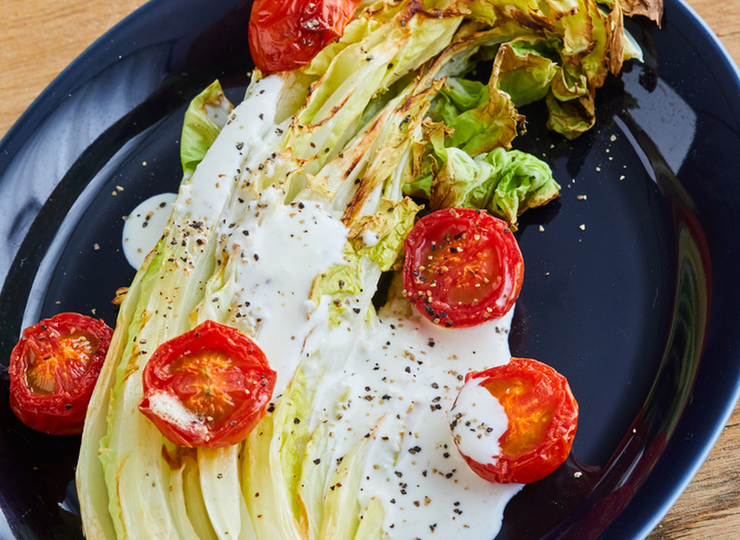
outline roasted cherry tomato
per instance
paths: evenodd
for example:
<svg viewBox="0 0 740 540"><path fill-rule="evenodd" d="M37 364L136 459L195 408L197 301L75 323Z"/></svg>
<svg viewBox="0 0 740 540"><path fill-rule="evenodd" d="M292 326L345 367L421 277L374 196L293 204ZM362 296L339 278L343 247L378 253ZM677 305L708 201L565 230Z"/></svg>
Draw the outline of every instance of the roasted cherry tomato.
<svg viewBox="0 0 740 540"><path fill-rule="evenodd" d="M405 241L405 259L403 273L404 294L424 316L436 324L447 326L471 326L503 316L513 306L520 292L524 271L523 259L517 243L507 224L481 210L449 208L426 215L417 222Z"/></svg>
<svg viewBox="0 0 740 540"><path fill-rule="evenodd" d="M224 447L239 443L244 439L264 415L275 385L276 374L270 367L264 354L254 341L234 328L212 321L206 321L194 329L164 343L156 349L143 371L143 385L144 395L138 407L172 443L188 447Z"/></svg>
<svg viewBox="0 0 740 540"><path fill-rule="evenodd" d="M483 429L480 423L473 422L463 427L465 411L451 410L453 436L462 455L473 471L486 480L499 483L530 483L542 479L560 466L569 455L577 427L578 417L578 405L565 378L552 368L535 360L522 358L512 358L508 364L475 373L468 374L465 385L479 385L496 398L505 411L509 427L498 440L498 451L487 455L488 460L474 459L466 449L464 434L456 434L457 429Z"/></svg>
<svg viewBox="0 0 740 540"><path fill-rule="evenodd" d="M25 329L19 342L12 351L9 368L10 384L10 407L22 422L35 430L54 435L78 434L82 432L86 411L112 337L112 330L102 321L75 313L61 313Z"/></svg>
<svg viewBox="0 0 740 540"><path fill-rule="evenodd" d="M331 41L342 36L345 27L354 15L360 0L255 0L253 4L248 31L249 41L252 57L257 67L266 72L284 71L297 68L308 63Z"/></svg>

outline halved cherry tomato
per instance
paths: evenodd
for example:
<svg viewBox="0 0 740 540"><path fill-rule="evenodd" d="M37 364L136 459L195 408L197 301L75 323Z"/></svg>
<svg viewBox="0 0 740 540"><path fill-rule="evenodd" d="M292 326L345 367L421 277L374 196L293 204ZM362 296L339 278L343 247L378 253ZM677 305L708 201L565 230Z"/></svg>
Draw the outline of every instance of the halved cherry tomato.
<svg viewBox="0 0 740 540"><path fill-rule="evenodd" d="M156 349L143 371L144 396L139 403L139 408L172 443L187 447L226 447L242 441L263 417L274 388L276 377L263 352L252 339L232 327L212 321L206 321L194 329L164 343Z"/></svg>
<svg viewBox="0 0 740 540"><path fill-rule="evenodd" d="M467 375L465 384L478 384L499 400L508 418L508 428L498 440L499 453L491 452L491 459L484 463L467 456L459 436L454 437L458 448L471 469L486 480L499 483L530 483L541 479L553 472L566 460L570 452L578 423L578 405L565 378L551 367L532 359L512 358L508 364ZM462 419L461 413L455 413L453 406L451 427L454 433Z"/></svg>
<svg viewBox="0 0 740 540"><path fill-rule="evenodd" d="M481 210L451 208L437 211L425 216L417 222L405 241L405 259L403 273L404 294L424 316L436 324L447 326L471 326L503 316L514 305L522 286L524 267L522 256L515 238L505 223Z"/></svg>
<svg viewBox="0 0 740 540"><path fill-rule="evenodd" d="M308 63L331 41L342 36L345 27L354 15L360 0L255 0L252 7L248 32L251 53L256 66L266 72L284 71L297 68Z"/></svg>
<svg viewBox="0 0 740 540"><path fill-rule="evenodd" d="M103 321L75 313L61 313L25 329L20 340L11 353L9 368L10 384L10 407L24 424L35 430L54 435L78 434L82 432L87 408L96 382L102 367L113 332Z"/></svg>

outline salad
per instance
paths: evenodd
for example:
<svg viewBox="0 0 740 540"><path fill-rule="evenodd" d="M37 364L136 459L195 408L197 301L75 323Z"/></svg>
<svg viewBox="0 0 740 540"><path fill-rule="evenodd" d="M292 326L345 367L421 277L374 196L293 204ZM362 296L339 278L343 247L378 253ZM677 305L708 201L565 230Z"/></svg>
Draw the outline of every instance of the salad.
<svg viewBox="0 0 740 540"><path fill-rule="evenodd" d="M597 87L641 53L623 26L623 15L646 15L659 21L660 6L614 2L422 2L410 1L289 3L284 12L271 12L272 4L255 1L249 35L257 68L242 104L230 104L216 81L194 100L185 117L182 141L183 180L164 234L122 296L119 318L87 412L76 480L87 537L280 538L356 538L495 537L506 503L525 483L539 479L568 456L578 408L561 377L532 359L510 359L508 329L524 266L512 234L522 211L550 202L560 192L545 161L510 148L526 126L517 108L540 99L547 103L549 128L571 139L593 126ZM506 399L514 385L535 387L546 378L544 397L557 396L546 415L522 415L520 444L534 435L539 461L518 473L518 462L503 469L517 399ZM551 428L538 431L536 418L554 419L557 444L541 452Z"/></svg>

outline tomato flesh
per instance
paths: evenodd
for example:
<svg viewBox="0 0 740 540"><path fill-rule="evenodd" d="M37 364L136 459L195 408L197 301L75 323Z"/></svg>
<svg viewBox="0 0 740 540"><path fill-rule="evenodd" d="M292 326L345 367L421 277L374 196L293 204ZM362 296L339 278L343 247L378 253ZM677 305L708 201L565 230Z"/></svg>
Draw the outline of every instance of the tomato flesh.
<svg viewBox="0 0 740 540"><path fill-rule="evenodd" d="M330 41L342 36L345 26L354 16L359 0L254 0L249 25L249 41L252 57L257 67L266 72L286 71L297 68L310 62Z"/></svg>
<svg viewBox="0 0 740 540"><path fill-rule="evenodd" d="M466 384L473 382L487 389L499 402L505 411L508 421L508 428L498 441L500 449L490 462L482 463L466 455L463 449L458 446L464 458L473 471L486 480L499 483L530 483L541 479L555 471L568 457L576 433L578 418L578 405L565 378L551 367L531 359L513 358L508 364L476 373L467 374Z"/></svg>
<svg viewBox="0 0 740 540"><path fill-rule="evenodd" d="M61 435L82 433L87 407L106 355L113 331L102 321L74 313L61 313L25 329L20 340L12 352L9 367L10 383L10 405L17 417L25 424L35 430L50 434Z"/></svg>
<svg viewBox="0 0 740 540"><path fill-rule="evenodd" d="M254 341L234 328L212 321L207 321L194 329L162 344L154 353L144 369L143 376L144 395L138 407L172 443L188 447L223 447L236 444L244 439L264 415L275 385L276 374L270 367L264 354Z"/></svg>
<svg viewBox="0 0 740 540"><path fill-rule="evenodd" d="M431 213L419 220L406 239L403 278L405 296L423 315L436 324L447 326L471 326L503 316L514 305L522 285L524 269L523 259L517 243L506 223L480 210L452 208Z"/></svg>
<svg viewBox="0 0 740 540"><path fill-rule="evenodd" d="M237 405L234 401L237 397L233 389L242 387L241 374L233 358L221 354L217 351L205 351L195 355L178 358L169 368L170 373L178 373L174 381L177 386L178 393L185 407L200 416L213 419L212 424L222 424L235 410Z"/></svg>

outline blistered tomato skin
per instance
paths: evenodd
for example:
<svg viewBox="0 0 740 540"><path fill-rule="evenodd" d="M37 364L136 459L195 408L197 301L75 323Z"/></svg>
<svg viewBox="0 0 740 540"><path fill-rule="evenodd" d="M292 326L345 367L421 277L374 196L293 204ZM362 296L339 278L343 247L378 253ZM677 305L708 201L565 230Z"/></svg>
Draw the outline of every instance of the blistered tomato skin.
<svg viewBox="0 0 740 540"><path fill-rule="evenodd" d="M523 282L524 264L518 244L506 223L481 210L450 208L428 214L419 220L406 239L403 275L404 295L423 315L436 324L447 327L468 327L501 317L510 310L518 297Z"/></svg>
<svg viewBox="0 0 740 540"><path fill-rule="evenodd" d="M9 366L11 409L22 422L34 430L53 435L69 435L82 433L87 409L94 387L103 365L113 332L103 321L75 313L61 313L25 329L20 340L12 351Z"/></svg>
<svg viewBox="0 0 740 540"><path fill-rule="evenodd" d="M142 372L144 396L139 404L139 410L152 421L162 434L175 444L187 447L227 447L241 442L264 416L275 385L276 373L270 367L265 355L253 340L232 327L212 321L206 321L194 329L163 343L153 354Z"/></svg>
<svg viewBox="0 0 740 540"><path fill-rule="evenodd" d="M341 37L347 24L353 17L359 1L345 0L254 0L249 25L249 41L251 54L256 66L266 72L275 72L291 70L307 64L327 45L333 40Z"/></svg>
<svg viewBox="0 0 740 540"><path fill-rule="evenodd" d="M508 419L508 428L498 441L501 450L485 464L466 455L463 448L458 447L463 457L474 472L488 481L500 483L531 483L539 480L555 471L567 458L570 452L577 428L578 418L578 405L565 378L554 369L535 360L523 358L512 358L508 364L469 374L466 378L466 385L473 381L487 389L502 405ZM453 418L451 426L454 432L457 427Z"/></svg>

